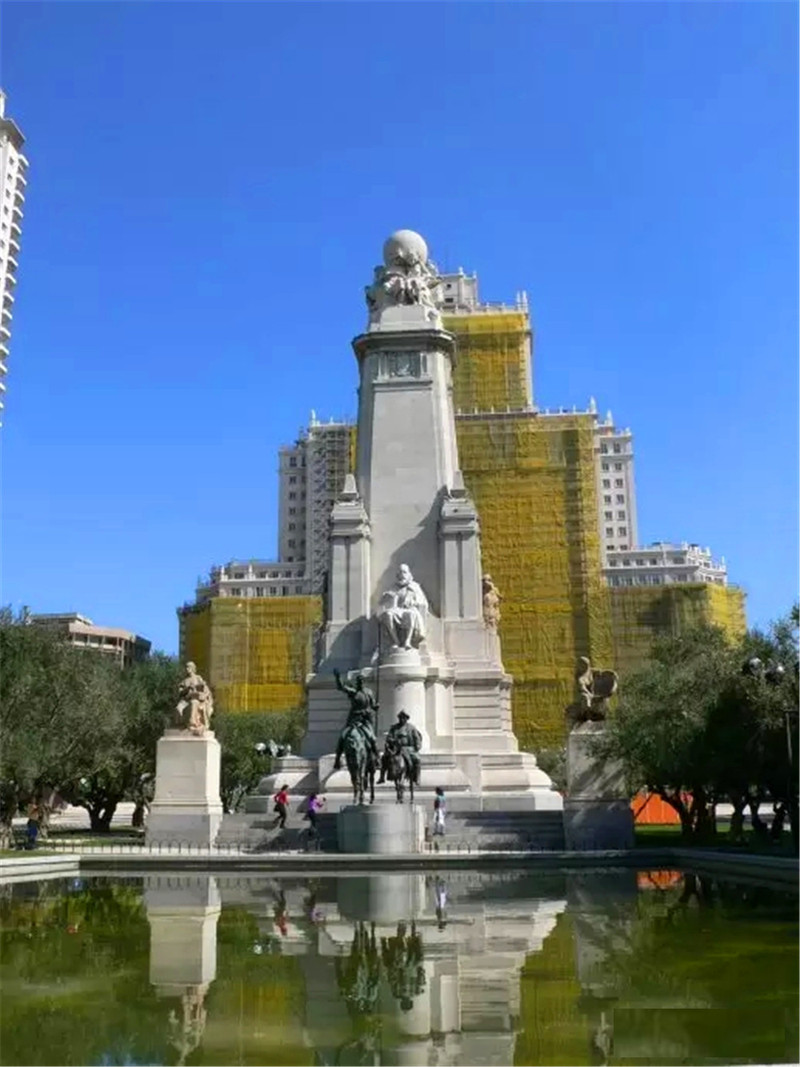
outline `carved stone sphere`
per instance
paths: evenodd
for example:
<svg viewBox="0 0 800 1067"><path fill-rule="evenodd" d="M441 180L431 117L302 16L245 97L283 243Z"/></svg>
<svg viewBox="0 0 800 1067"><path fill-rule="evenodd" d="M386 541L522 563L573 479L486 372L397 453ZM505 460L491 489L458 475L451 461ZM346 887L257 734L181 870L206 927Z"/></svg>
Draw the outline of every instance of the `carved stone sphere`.
<svg viewBox="0 0 800 1067"><path fill-rule="evenodd" d="M385 242L383 248L384 264L389 267L399 264L406 265L415 261L426 264L428 259L428 249L425 240L415 231L404 229L394 232Z"/></svg>

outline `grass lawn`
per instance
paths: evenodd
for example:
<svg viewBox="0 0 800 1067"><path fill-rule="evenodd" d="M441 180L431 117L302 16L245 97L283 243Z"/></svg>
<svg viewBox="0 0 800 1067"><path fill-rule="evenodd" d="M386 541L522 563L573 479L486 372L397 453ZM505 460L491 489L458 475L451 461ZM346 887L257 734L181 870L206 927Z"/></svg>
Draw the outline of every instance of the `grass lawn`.
<svg viewBox="0 0 800 1067"><path fill-rule="evenodd" d="M727 830L718 831L711 841L701 843L684 840L681 835L681 828L679 824L645 824L635 826L635 846L641 848L666 847L687 847L712 848L771 855L794 855L790 832L785 829L779 841L765 840L758 836L750 829L746 829L744 835L745 839L743 844L731 844Z"/></svg>

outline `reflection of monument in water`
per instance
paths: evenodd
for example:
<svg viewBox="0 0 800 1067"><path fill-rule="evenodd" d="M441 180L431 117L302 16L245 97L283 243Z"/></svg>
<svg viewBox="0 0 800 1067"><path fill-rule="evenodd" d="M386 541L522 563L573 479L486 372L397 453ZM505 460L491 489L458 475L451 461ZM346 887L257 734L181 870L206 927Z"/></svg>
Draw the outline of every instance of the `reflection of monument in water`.
<svg viewBox="0 0 800 1067"><path fill-rule="evenodd" d="M338 879L336 906L316 932L316 956L303 956L307 1001L307 1040L317 1051L318 1063L410 1065L513 1063L520 999L520 971L529 953L539 951L565 905L564 899L484 900L479 877L473 900L460 895L457 906L450 907L449 890L457 874L444 878L419 874L392 874Z"/></svg>
<svg viewBox="0 0 800 1067"><path fill-rule="evenodd" d="M464 486L459 464L452 397L452 370L456 356L454 336L444 330L434 297L438 280L423 238L410 231L398 231L384 245L384 261L367 292L368 329L353 342L360 373L356 477L349 476L332 511L330 577L319 667L308 681L308 729L301 756L278 760L276 773L263 783L263 793L286 781L293 792L325 791L333 810L350 798L350 784L346 771L333 771L333 757L346 708L334 682L333 670L364 670L379 698L379 738L404 709L422 736L422 791L428 795L437 784L446 790L451 810L561 811L561 799L530 753L520 752L511 724L511 677L504 671L497 628L497 596L482 573L478 513Z"/></svg>
<svg viewBox="0 0 800 1067"><path fill-rule="evenodd" d="M216 879L209 877L160 875L145 878L145 902L150 929L150 981L159 996L173 1000L168 1023L168 1042L175 1050L178 1064L182 1065L201 1042L206 1022L205 997L209 987L216 977L217 924L221 909L220 897Z"/></svg>

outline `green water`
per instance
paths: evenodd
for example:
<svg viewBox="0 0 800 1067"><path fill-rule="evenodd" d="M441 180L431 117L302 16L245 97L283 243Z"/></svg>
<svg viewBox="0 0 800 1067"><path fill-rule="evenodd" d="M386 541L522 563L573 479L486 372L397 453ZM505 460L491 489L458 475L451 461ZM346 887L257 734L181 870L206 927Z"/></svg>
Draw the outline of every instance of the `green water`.
<svg viewBox="0 0 800 1067"><path fill-rule="evenodd" d="M0 1064L195 1064L420 1064L712 1064L797 1062L798 1040L797 896L787 891L694 878L674 872L451 872L310 879L238 875L42 881L2 887Z"/></svg>

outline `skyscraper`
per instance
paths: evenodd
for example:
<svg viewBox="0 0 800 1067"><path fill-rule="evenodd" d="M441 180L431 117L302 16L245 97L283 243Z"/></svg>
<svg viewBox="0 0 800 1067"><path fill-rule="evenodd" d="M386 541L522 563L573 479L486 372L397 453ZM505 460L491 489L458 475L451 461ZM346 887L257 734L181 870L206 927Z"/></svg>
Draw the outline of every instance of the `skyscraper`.
<svg viewBox="0 0 800 1067"><path fill-rule="evenodd" d="M1 199L0 220L0 415L4 406L3 398L11 332L12 309L14 304L22 220L28 162L21 150L25 140L19 128L13 120L5 116L5 95L0 89L0 195Z"/></svg>

